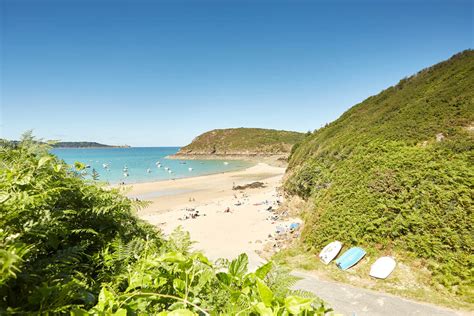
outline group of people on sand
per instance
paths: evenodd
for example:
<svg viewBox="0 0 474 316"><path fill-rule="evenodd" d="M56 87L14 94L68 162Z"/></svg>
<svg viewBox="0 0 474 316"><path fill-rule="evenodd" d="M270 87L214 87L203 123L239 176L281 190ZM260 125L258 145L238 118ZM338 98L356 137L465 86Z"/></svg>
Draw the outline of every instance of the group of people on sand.
<svg viewBox="0 0 474 316"><path fill-rule="evenodd" d="M186 208L186 211L191 213L189 213L187 214L181 218L178 219L181 220L194 219L196 218L200 216L201 216L201 214L200 215L199 210L197 210L194 208ZM204 217L205 215L206 214L202 214Z"/></svg>

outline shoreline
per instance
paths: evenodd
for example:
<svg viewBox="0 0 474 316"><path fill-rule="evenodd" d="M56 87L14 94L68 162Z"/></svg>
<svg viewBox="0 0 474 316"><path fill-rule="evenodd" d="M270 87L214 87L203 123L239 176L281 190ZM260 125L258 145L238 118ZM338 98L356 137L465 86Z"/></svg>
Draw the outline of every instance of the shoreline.
<svg viewBox="0 0 474 316"><path fill-rule="evenodd" d="M153 181L134 183L122 185L118 184L110 185L111 188L123 188L128 192L124 195L134 197L137 195L142 195L157 193L165 191L178 190L185 190L189 192L195 192L202 191L209 192L211 196L219 195L215 193L232 191L232 185L243 185L252 182L263 180L267 180L272 177L279 176L283 177L286 169L281 167L272 166L265 163L259 163L241 170L232 170L223 172L204 175L199 175L183 178L168 179ZM153 202L164 202L153 199L142 199ZM176 198L180 198L180 193L170 196ZM159 208L154 208L154 210L163 210L162 203ZM173 204L169 206L173 209ZM148 211L149 207L144 209Z"/></svg>
<svg viewBox="0 0 474 316"><path fill-rule="evenodd" d="M269 155L267 154L263 155L255 154L251 155L247 154L180 154L178 153L165 157L166 159L177 160L238 160L250 162L257 164L260 163L266 163L272 166L287 167L289 154L279 154Z"/></svg>
<svg viewBox="0 0 474 316"><path fill-rule="evenodd" d="M132 186L140 184L151 184L159 182L170 181L176 181L194 178L205 177L215 175L224 174L243 171L253 167L259 163L255 162L254 164L250 166L246 166L242 168L237 169L218 172L214 172L196 175L193 175L184 177L180 177L168 179L162 179L149 181L137 182L133 182L125 183L125 185L118 183L109 183L108 186L112 188L114 188L126 186Z"/></svg>
<svg viewBox="0 0 474 316"><path fill-rule="evenodd" d="M151 202L148 206L137 211L137 216L162 230L164 234L168 235L179 226L190 233L191 239L196 242L194 249L201 250L213 260L220 258L233 259L241 253L248 253L251 268L255 268L266 260L257 254L263 251L266 244L271 241L277 227L284 226L288 222L272 219L274 212L285 199L278 192L286 168L276 167L263 163L259 163L243 170L181 179L137 184L129 187L126 195L133 198L140 197ZM264 183L265 187L243 190L233 190L234 186L247 184L258 181ZM288 219L288 221L295 221L298 219Z"/></svg>

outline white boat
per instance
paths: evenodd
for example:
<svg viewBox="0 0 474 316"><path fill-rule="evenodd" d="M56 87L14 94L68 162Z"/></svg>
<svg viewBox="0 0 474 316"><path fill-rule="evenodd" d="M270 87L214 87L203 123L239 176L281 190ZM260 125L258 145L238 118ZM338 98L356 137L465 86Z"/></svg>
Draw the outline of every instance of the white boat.
<svg viewBox="0 0 474 316"><path fill-rule="evenodd" d="M342 243L338 241L333 241L327 245L323 248L319 255L320 260L325 264L327 265L328 264L337 256L340 251L342 247Z"/></svg>
<svg viewBox="0 0 474 316"><path fill-rule="evenodd" d="M151 169L149 167L147 170L147 173L151 173Z"/></svg>
<svg viewBox="0 0 474 316"><path fill-rule="evenodd" d="M396 266L396 262L393 257L385 256L387 257L382 257L378 259L372 264L369 275L375 278L381 279L385 279L386 278L392 273Z"/></svg>
<svg viewBox="0 0 474 316"><path fill-rule="evenodd" d="M192 171L194 169L190 167L189 166L188 171Z"/></svg>
<svg viewBox="0 0 474 316"><path fill-rule="evenodd" d="M160 165L161 164L160 161L158 161L154 164L156 165Z"/></svg>
<svg viewBox="0 0 474 316"><path fill-rule="evenodd" d="M168 173L172 173L172 170L168 170Z"/></svg>
<svg viewBox="0 0 474 316"><path fill-rule="evenodd" d="M224 162L224 165L228 165L229 163L228 162Z"/></svg>
<svg viewBox="0 0 474 316"><path fill-rule="evenodd" d="M128 177L130 175L128 173L124 172L123 175L124 177Z"/></svg>

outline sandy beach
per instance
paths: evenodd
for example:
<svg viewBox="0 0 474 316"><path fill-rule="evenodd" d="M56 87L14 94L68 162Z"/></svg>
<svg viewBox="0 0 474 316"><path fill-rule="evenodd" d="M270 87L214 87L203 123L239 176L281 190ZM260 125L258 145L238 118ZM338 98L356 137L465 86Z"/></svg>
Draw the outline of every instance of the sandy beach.
<svg viewBox="0 0 474 316"><path fill-rule="evenodd" d="M134 184L126 195L130 197L151 201L149 206L139 211L138 216L162 229L165 234L172 232L176 227L181 226L191 234L191 238L196 241L195 249L201 250L212 259L223 258L232 259L244 252L248 254L251 269L265 261L256 254L262 250L265 244L271 241L269 235L274 236L278 228L287 226L297 219L288 219L284 221L274 221L274 211L284 199L278 194L277 189L281 183L285 168L271 166L263 163L259 163L253 167L240 171L189 178L157 182ZM250 188L243 190L233 190L233 186L245 185L256 181L263 182L264 188Z"/></svg>

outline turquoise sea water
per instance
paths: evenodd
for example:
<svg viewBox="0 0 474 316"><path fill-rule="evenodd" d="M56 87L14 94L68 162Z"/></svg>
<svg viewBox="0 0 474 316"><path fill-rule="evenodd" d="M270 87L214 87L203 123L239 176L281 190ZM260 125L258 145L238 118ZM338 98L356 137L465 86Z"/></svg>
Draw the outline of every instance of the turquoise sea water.
<svg viewBox="0 0 474 316"><path fill-rule="evenodd" d="M223 160L181 160L167 159L164 157L176 153L180 147L137 147L135 148L82 148L52 149L51 152L71 165L78 161L90 166L87 170L89 175L93 168L100 174L99 180L108 182L114 184L122 182L131 183L155 181L189 177L244 169L253 165L250 162L229 160L226 165ZM157 162L161 162L161 167L157 167ZM172 172L171 174L164 168L169 168ZM128 171L123 171L126 167ZM104 163L108 166L106 169ZM191 172L188 168L192 168Z"/></svg>

